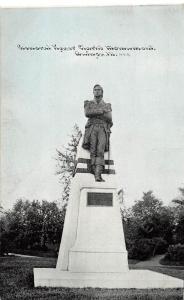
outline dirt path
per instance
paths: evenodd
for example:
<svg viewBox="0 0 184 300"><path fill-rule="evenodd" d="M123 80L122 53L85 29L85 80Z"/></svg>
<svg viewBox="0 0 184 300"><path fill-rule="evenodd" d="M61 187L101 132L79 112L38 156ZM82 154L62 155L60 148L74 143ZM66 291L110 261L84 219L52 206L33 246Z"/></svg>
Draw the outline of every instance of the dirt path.
<svg viewBox="0 0 184 300"><path fill-rule="evenodd" d="M160 264L160 260L166 255L157 255L148 260L139 262L135 264L136 268L139 267L137 268L153 267L171 268L176 269L184 269L184 266L172 265L166 265Z"/></svg>
<svg viewBox="0 0 184 300"><path fill-rule="evenodd" d="M21 257L27 257L32 258L30 257L35 258L42 258L44 257L35 256L20 254L12 253L8 253L8 255L16 256Z"/></svg>
<svg viewBox="0 0 184 300"><path fill-rule="evenodd" d="M141 267L154 266L152 267L156 266L160 266L163 267L165 266L159 263L160 259L164 257L164 255L157 255L148 260L139 262L136 264L136 266Z"/></svg>

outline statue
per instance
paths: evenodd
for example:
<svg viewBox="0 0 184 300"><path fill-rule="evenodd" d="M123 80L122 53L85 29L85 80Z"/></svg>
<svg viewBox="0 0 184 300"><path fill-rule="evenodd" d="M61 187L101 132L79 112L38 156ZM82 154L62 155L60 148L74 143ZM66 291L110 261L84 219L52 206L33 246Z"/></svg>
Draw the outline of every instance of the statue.
<svg viewBox="0 0 184 300"><path fill-rule="evenodd" d="M90 151L90 156L91 160L90 169L91 173L95 175L95 181L104 181L101 175L105 167L104 154L105 151L109 151L109 140L111 131L110 130L113 124L112 121L112 113L111 104L103 101L103 90L100 85L96 84L93 89L94 99L89 101L88 100L84 101L84 109L85 115L88 119L87 123L85 127L85 132L82 147Z"/></svg>

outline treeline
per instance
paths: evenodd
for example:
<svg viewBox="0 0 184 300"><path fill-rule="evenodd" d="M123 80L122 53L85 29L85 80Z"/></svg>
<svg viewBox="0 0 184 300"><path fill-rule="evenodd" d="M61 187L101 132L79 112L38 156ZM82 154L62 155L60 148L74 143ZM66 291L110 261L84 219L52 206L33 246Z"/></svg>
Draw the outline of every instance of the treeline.
<svg viewBox="0 0 184 300"><path fill-rule="evenodd" d="M0 250L1 254L11 252L15 252L24 250L28 250L45 251L49 249L53 252L57 253L58 248L60 243L64 222L65 212L65 208L59 209L55 202L49 202L44 199L41 203L37 200L32 201L21 199L19 199L11 210L5 212L1 218L0 223L0 229L1 233L0 246L1 246Z"/></svg>
<svg viewBox="0 0 184 300"><path fill-rule="evenodd" d="M125 235L126 244L129 258L143 260L155 255L166 253L166 260L184 263L184 189L180 189L181 196L177 199L173 200L173 205L169 206L165 206L161 200L157 199L152 191L144 192L142 199L136 201L134 205L128 209L121 209L122 215L122 219ZM36 200L32 201L19 199L11 210L4 213L0 221L1 240L1 255L9 252L28 253L37 255L38 251L46 252L51 251L57 256L63 229L66 208L59 209L55 202L41 201Z"/></svg>

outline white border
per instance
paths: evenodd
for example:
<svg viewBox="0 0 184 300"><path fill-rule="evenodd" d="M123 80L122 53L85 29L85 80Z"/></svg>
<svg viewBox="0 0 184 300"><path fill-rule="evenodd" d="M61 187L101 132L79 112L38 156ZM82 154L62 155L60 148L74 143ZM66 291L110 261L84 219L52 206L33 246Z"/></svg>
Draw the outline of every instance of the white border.
<svg viewBox="0 0 184 300"><path fill-rule="evenodd" d="M183 4L184 6L184 0L113 0L115 1L109 0L0 0L0 7L5 8L13 8L20 7L24 8L31 7L72 7L72 6L76 7L97 6L119 6L146 5L168 5Z"/></svg>

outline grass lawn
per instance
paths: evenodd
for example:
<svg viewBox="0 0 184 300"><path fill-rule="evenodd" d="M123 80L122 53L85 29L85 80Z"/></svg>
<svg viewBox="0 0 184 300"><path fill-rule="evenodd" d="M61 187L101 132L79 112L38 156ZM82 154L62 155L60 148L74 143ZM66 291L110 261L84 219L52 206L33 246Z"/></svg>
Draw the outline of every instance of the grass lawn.
<svg viewBox="0 0 184 300"><path fill-rule="evenodd" d="M171 276L184 280L184 266L178 267L180 266L175 267L177 266L169 266L157 267L159 266L154 267L150 266L151 267L139 267L139 268L135 265L131 265L130 268L133 269L145 269L153 271L158 272Z"/></svg>
<svg viewBox="0 0 184 300"><path fill-rule="evenodd" d="M16 254L21 254L31 256L46 257L50 258L51 257L56 258L58 256L55 251L51 250L47 251L33 250L27 250L17 249L12 252Z"/></svg>
<svg viewBox="0 0 184 300"><path fill-rule="evenodd" d="M49 299L53 300L57 299L60 300L76 299L81 300L88 299L92 300L97 299L106 299L111 300L116 299L143 300L147 300L151 299L156 300L165 299L170 300L183 299L181 289L169 289L165 290L159 289L146 290L126 289L101 289L85 288L81 289L57 288L34 288L33 283L33 267L56 267L56 258L41 258L15 257L11 257L0 257L0 292L1 300L28 299ZM184 279L184 268L164 267L151 267L148 269L155 271L160 272L183 279ZM132 264L131 268L135 269L137 264Z"/></svg>
<svg viewBox="0 0 184 300"><path fill-rule="evenodd" d="M184 270L184 261L171 261L164 258L163 257L160 261L160 264L168 266L173 266L171 265L176 266L182 266Z"/></svg>

